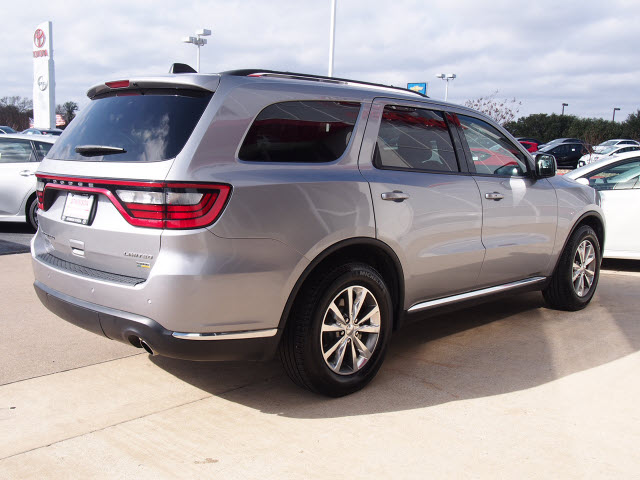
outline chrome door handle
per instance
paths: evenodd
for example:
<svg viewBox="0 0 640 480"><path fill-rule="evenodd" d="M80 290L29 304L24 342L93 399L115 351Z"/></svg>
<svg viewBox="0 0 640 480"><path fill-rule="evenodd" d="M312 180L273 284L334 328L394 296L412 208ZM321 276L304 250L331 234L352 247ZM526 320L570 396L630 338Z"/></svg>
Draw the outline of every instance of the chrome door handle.
<svg viewBox="0 0 640 480"><path fill-rule="evenodd" d="M401 202L409 198L409 195L404 193L400 191L395 191L391 192L386 192L381 194L381 198L384 200L392 201L397 202Z"/></svg>
<svg viewBox="0 0 640 480"><path fill-rule="evenodd" d="M35 175L35 173L31 171L27 170L24 170L19 172L19 174L22 176L31 176Z"/></svg>
<svg viewBox="0 0 640 480"><path fill-rule="evenodd" d="M485 196L486 199L499 201L500 200L504 198L504 195L500 193L496 192L491 192L493 193L486 193Z"/></svg>

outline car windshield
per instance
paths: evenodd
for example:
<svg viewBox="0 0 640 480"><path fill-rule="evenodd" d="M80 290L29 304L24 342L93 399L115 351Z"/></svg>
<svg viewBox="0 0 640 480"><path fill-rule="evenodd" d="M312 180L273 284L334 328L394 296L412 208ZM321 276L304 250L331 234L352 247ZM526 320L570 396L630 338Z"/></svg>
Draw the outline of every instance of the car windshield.
<svg viewBox="0 0 640 480"><path fill-rule="evenodd" d="M600 144L599 146L603 147L616 145L617 141L615 140L608 140L610 141L606 141Z"/></svg>
<svg viewBox="0 0 640 480"><path fill-rule="evenodd" d="M109 162L140 162L159 161L174 158L183 148L209 102L213 93L191 90L147 90L139 92L127 92L127 95L111 95L94 99L74 120L67 129L65 133L50 151L48 157L57 160L96 161ZM120 151L109 154L100 154L106 147ZM93 147L92 153L89 155L78 152L88 150L79 147Z"/></svg>

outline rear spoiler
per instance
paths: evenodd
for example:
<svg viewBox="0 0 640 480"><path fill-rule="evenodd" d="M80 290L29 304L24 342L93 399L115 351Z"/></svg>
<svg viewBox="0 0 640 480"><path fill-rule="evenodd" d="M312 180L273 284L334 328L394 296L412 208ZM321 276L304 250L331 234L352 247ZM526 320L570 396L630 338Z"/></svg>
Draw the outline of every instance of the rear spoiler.
<svg viewBox="0 0 640 480"><path fill-rule="evenodd" d="M199 90L205 92L215 92L220 80L220 75L202 75L186 73L181 73L172 75L111 81L92 86L87 92L87 96L91 99L101 94L131 90L152 89L176 89Z"/></svg>

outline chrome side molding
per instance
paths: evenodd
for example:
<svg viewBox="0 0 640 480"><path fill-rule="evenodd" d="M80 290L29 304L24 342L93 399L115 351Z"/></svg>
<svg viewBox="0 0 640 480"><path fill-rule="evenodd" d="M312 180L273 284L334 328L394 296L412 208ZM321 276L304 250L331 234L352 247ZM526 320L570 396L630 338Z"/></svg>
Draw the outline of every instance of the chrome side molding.
<svg viewBox="0 0 640 480"><path fill-rule="evenodd" d="M272 329L256 330L246 331L228 332L206 333L191 333L173 332L172 336L179 339L190 340L230 340L243 339L272 337L277 334L277 328Z"/></svg>
<svg viewBox="0 0 640 480"><path fill-rule="evenodd" d="M418 303L409 308L408 312L412 313L418 311L461 301L517 288L532 284L539 283L547 279L545 277L533 277L524 280L478 290L456 295Z"/></svg>

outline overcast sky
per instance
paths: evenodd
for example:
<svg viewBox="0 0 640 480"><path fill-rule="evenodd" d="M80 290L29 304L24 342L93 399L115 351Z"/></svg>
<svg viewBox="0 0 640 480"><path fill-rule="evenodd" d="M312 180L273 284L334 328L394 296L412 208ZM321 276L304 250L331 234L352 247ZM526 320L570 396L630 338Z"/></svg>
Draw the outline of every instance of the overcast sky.
<svg viewBox="0 0 640 480"><path fill-rule="evenodd" d="M460 103L499 91L498 97L521 100L520 115L560 112L562 102L570 104L564 112L586 117L611 118L613 106L622 108L616 115L620 121L640 108L640 0L537 1L533 2L458 0L338 0L334 76L404 86L409 82L429 82L428 96L444 98L444 81L435 78L436 73L455 73L458 77L449 87L449 101ZM185 0L111 0L107 2L84 0L3 2L0 35L0 96L31 96L33 79L32 50L34 29L42 21L52 20L56 84L56 104L73 99L82 107L88 101L84 95L91 85L132 75L166 73L173 61L195 65L196 46L180 43L182 36L193 35L198 28L209 28L214 32L200 52L203 73L251 67L327 75L331 0Z"/></svg>

